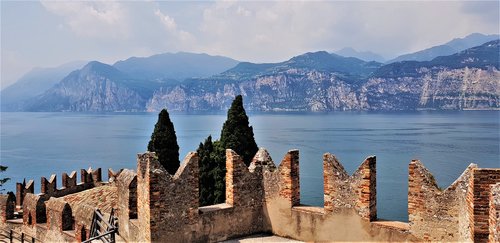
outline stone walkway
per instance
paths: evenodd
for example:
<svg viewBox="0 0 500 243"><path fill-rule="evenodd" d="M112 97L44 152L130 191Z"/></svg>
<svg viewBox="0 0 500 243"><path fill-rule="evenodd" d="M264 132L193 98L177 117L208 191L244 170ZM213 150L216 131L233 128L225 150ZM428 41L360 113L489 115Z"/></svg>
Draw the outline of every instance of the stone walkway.
<svg viewBox="0 0 500 243"><path fill-rule="evenodd" d="M259 235L254 235L236 239L229 240L227 241L223 241L223 243L256 243L267 242L288 243L298 243L302 241L298 241L291 239L285 238L277 236L271 235L257 234Z"/></svg>

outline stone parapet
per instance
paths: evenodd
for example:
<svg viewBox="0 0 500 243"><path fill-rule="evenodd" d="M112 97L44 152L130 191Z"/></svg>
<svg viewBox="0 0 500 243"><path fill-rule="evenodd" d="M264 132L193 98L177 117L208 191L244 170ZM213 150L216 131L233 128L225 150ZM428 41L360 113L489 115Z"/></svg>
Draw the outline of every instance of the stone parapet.
<svg viewBox="0 0 500 243"><path fill-rule="evenodd" d="M290 207L296 206L300 206L300 194L299 159L299 150L290 150L284 157L280 164L278 168L279 178L280 178L279 185L279 196L285 199L290 203Z"/></svg>
<svg viewBox="0 0 500 243"><path fill-rule="evenodd" d="M226 153L226 204L236 206L253 207L260 210L262 206L263 201L262 178L262 168L260 163L255 163L259 160L254 160L252 172L244 163L242 158L235 152L227 148Z"/></svg>
<svg viewBox="0 0 500 243"><path fill-rule="evenodd" d="M376 156L368 157L350 177L339 162L334 155L327 153L323 155L324 179L324 208L326 212L340 211L344 209L355 209L361 217L370 221L376 220L377 216L376 203Z"/></svg>
<svg viewBox="0 0 500 243"><path fill-rule="evenodd" d="M25 181L25 180L21 183L16 183L16 210L18 210L22 209L25 195L28 193L34 193L34 184L33 180L30 180L27 185Z"/></svg>
<svg viewBox="0 0 500 243"><path fill-rule="evenodd" d="M7 220L12 219L14 218L14 214L15 208L16 198L12 192L5 194L0 194L0 225L4 225L7 221Z"/></svg>
<svg viewBox="0 0 500 243"><path fill-rule="evenodd" d="M137 196L138 194L138 218L140 227L146 241L172 241L172 239L191 239L197 230L193 227L198 220L199 195L198 188L198 157L196 153L190 152L186 157L175 175L170 175L161 165L154 153L147 153L138 155Z"/></svg>
<svg viewBox="0 0 500 243"><path fill-rule="evenodd" d="M102 185L101 168L94 170L91 167L87 170L81 168L81 182L77 184L77 174L74 170L70 174L64 173L62 175L62 187L57 189L57 177L54 173L47 181L46 177L41 177L40 194L44 194L46 198L47 197L62 197L66 195L75 193L92 188L96 186ZM34 183L31 179L27 184L24 180L23 183L16 183L16 210L23 208L24 198L28 193L34 194Z"/></svg>
<svg viewBox="0 0 500 243"><path fill-rule="evenodd" d="M425 168L421 162L417 160L413 160L409 166L408 214L409 218L410 233L423 240L438 241L473 241L473 236L470 229L474 223L471 220L471 207L469 199L473 189L470 182L473 177L473 171L478 167L474 164L469 165L459 178L447 188L443 190L439 188L432 174Z"/></svg>
<svg viewBox="0 0 500 243"><path fill-rule="evenodd" d="M489 237L489 223L490 215L489 217L490 209L489 205L490 201L490 186L500 182L500 169L478 168L474 170L474 208L474 242L487 242Z"/></svg>
<svg viewBox="0 0 500 243"><path fill-rule="evenodd" d="M58 198L51 198L45 202L46 206L47 222L47 229L54 230L60 232L73 229L74 225L73 215L72 210L69 204L63 200Z"/></svg>
<svg viewBox="0 0 500 243"><path fill-rule="evenodd" d="M29 227L33 227L40 223L46 223L46 206L44 202L49 199L46 195L37 195L29 193L24 197L23 210L23 221L25 225Z"/></svg>
<svg viewBox="0 0 500 243"><path fill-rule="evenodd" d="M490 190L489 211L489 242L500 242L500 183L496 183L496 184L490 186Z"/></svg>
<svg viewBox="0 0 500 243"><path fill-rule="evenodd" d="M324 207L300 205L299 150L289 150L277 167L268 152L261 148L254 157L249 167L245 166L240 156L231 149L226 149L226 201L222 204L199 207L199 157L194 151L187 155L174 175L169 174L158 161L155 153L148 152L137 155L137 172L126 169L115 172L109 169L108 174L111 183L101 183L101 170L81 170L81 183L76 182L77 172L62 175L62 187L57 189L55 174L49 180L42 178L42 194L33 194L33 182L17 184L17 194L0 195L0 225L8 222L14 211L14 203L22 206L23 216L23 230L47 241L73 238L78 242L88 239L93 213L96 208L102 211L107 220L113 208L117 214L119 236L129 242L216 242L242 236L265 232L304 241L396 241L401 242L424 241L484 242L488 240L498 243L500 214L500 169L483 169L471 164L456 181L444 190L440 189L430 171L418 159L409 163L408 192L408 223L378 220L376 205L376 156L366 158L352 175L348 175L344 168L334 155L327 153L323 155Z"/></svg>
<svg viewBox="0 0 500 243"><path fill-rule="evenodd" d="M118 207L118 217L120 228L119 227L120 234L125 235L124 237L128 239L136 239L134 238L138 233L133 226L132 228L130 223L132 219L137 219L137 209L138 205L137 194L137 175L133 170L124 169L120 173L116 180L118 199L117 205Z"/></svg>

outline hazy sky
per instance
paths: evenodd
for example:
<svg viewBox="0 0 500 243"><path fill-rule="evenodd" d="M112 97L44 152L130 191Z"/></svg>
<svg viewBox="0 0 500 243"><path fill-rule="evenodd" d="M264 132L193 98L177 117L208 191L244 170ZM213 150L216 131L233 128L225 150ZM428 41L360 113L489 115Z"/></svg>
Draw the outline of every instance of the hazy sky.
<svg viewBox="0 0 500 243"><path fill-rule="evenodd" d="M486 1L354 1L349 2L333 1L298 1L288 2L252 1L158 2L154 1L140 2L121 1L89 2L44 1L40 2L1 2L1 87L6 87L34 67L50 67L76 60L95 60L110 63L133 56L147 56L158 53L184 51L226 56L239 60L257 62L269 62L282 61L304 52L321 50L334 51L348 46L363 51L370 50L389 58L406 53L416 51L476 32L490 34L499 33L499 1Z"/></svg>

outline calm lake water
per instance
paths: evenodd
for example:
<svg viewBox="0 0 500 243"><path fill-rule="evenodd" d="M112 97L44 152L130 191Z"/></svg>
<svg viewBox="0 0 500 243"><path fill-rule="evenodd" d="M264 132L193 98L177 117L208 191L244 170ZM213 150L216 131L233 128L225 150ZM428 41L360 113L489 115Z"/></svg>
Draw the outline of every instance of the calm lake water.
<svg viewBox="0 0 500 243"><path fill-rule="evenodd" d="M377 155L377 205L379 218L407 221L407 189L408 163L413 159L420 159L435 176L440 187L448 187L472 161L482 167L500 167L499 150L499 111L422 111L399 113L341 112L325 113L250 113L250 122L253 127L258 145L268 149L274 161L278 164L287 151L295 148L300 150L301 203L321 206L323 202L322 156L326 151L336 155L349 173L353 172L368 155ZM107 178L106 169L132 168L136 170L136 154L145 151L157 117L155 113L0 113L1 119L1 164L10 167L0 177L12 177L11 181L5 185L7 190L15 190L15 181L35 179L35 192L39 192L41 175L49 178L52 173L57 173L59 187L61 173L90 167L103 167L103 178ZM225 114L175 114L170 115L175 127L180 148L181 159L190 151L195 151L198 145L211 133L216 140L220 135L220 130L225 119Z"/></svg>

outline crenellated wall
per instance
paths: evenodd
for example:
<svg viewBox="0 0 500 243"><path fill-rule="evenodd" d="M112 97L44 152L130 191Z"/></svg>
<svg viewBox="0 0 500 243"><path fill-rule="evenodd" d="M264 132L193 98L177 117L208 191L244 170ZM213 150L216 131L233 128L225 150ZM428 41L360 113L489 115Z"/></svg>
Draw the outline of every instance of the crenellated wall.
<svg viewBox="0 0 500 243"><path fill-rule="evenodd" d="M146 234L135 240L180 242L185 241L218 241L259 232L270 232L277 235L305 241L417 241L421 240L442 241L472 241L474 237L474 205L479 200L474 194L474 176L479 173L476 165L470 165L458 179L443 192L438 188L431 173L418 161L410 162L409 185L409 213L410 223L378 221L376 205L376 156L371 156L364 160L352 176L348 175L341 163L333 155L328 153L323 156L325 206L320 208L300 204L299 150L289 150L277 168L266 150L260 149L247 169L240 157L232 150L226 150L226 203L198 208L197 164L198 159L196 153L190 153L174 176L168 174L159 164L153 152L138 155L137 191L138 201L138 218L140 229L146 229ZM129 179L117 178L127 182L133 177L133 172L125 172ZM125 197L121 200L125 208L130 206L124 204L129 199ZM127 192L127 183L121 187ZM157 223L159 219L163 223L161 228ZM490 170L485 174L495 173Z"/></svg>
<svg viewBox="0 0 500 243"><path fill-rule="evenodd" d="M98 207L107 218L112 208L116 209L119 228L119 237L128 242L215 242L252 234L266 232L303 241L459 241L498 242L500 223L500 169L483 169L471 164L454 183L444 190L440 189L430 171L418 159L409 163L408 192L408 208L409 222L382 221L377 218L376 189L376 156L367 157L350 176L334 155L327 153L323 155L324 207L316 207L300 204L299 150L289 150L277 167L268 152L261 147L247 168L240 156L230 149L226 150L226 201L221 204L199 207L199 158L195 152L189 153L175 174L171 175L162 167L154 153L147 152L137 156L137 173L131 170L108 171L109 183L101 183L101 170L81 170L81 183L76 182L76 172L62 174L62 188L57 188L56 175L41 179L41 194L33 194L33 182L19 184L17 195L0 195L1 222L7 222L15 202L22 204L24 229L47 241L81 241L88 239L93 210Z"/></svg>
<svg viewBox="0 0 500 243"><path fill-rule="evenodd" d="M6 194L0 194L0 226L6 224L8 219L12 219L14 218L14 214L16 199L13 193L10 192Z"/></svg>
<svg viewBox="0 0 500 243"><path fill-rule="evenodd" d="M122 236L123 237L132 241L139 241L139 233L138 222L137 218L138 216L137 179L137 175L133 170L123 169L119 175L116 179L118 199L118 218L120 227L119 231Z"/></svg>
<svg viewBox="0 0 500 243"><path fill-rule="evenodd" d="M350 177L343 167L333 154L327 153L323 155L324 177L324 210L327 212L338 212L344 209L350 209L354 208L359 215L363 218L370 221L377 219L376 200L376 156L368 157Z"/></svg>
<svg viewBox="0 0 500 243"><path fill-rule="evenodd" d="M473 179L474 194L474 242L487 242L489 237L489 218L490 208L489 206L491 185L493 185L500 182L500 168L495 169L483 168L479 168L474 170L474 181Z"/></svg>
<svg viewBox="0 0 500 243"><path fill-rule="evenodd" d="M27 184L25 181L16 184L16 196L9 197L7 201L9 202L5 208L5 213L2 212L0 221L5 222L9 219L13 219L12 215L22 215L23 221L23 231L28 234L49 241L58 241L74 239L74 235L66 233L75 229L76 222L74 218L83 217L80 215L76 216L69 204L61 199L63 196L75 194L107 184L102 182L101 169L92 170L90 167L88 170L81 169L81 181L77 184L77 173L74 171L69 174L63 173L61 177L61 187L57 188L57 177L53 174L48 180L41 176L40 193L34 195L34 189L35 183L31 179ZM92 207L88 213L91 218L94 208ZM90 224L90 220L85 220L87 228ZM120 172L116 173L112 172L113 176L118 176ZM0 203L2 203L3 195L0 195Z"/></svg>
<svg viewBox="0 0 500 243"><path fill-rule="evenodd" d="M45 177L41 177L40 195L44 194L46 198L47 197L61 197L66 195L75 193L92 188L98 186L102 184L101 169L92 170L92 168L87 169L89 170L81 169L81 181L77 185L77 173L74 171L69 174L65 173L62 174L62 187L57 189L57 176L53 173L48 181ZM26 184L25 180L23 183L16 183L16 210L23 208L24 200L25 196L29 193L34 194L34 189L35 183L31 180Z"/></svg>
<svg viewBox="0 0 500 243"><path fill-rule="evenodd" d="M147 153L138 155L138 165L137 184L138 220L140 239L130 239L162 242L203 241L216 241L223 240L236 235L246 235L262 231L262 210L263 194L260 185L262 181L262 175L260 165L256 165L252 172L245 166L240 156L229 149L226 153L227 158L226 163L227 167L226 182L226 203L204 207L199 207L198 176L198 157L196 153L189 153L175 175L170 175L159 163L154 153ZM119 191L125 191L126 184L118 183ZM131 236L129 232L124 234ZM118 180L122 180L121 175Z"/></svg>
<svg viewBox="0 0 500 243"><path fill-rule="evenodd" d="M474 164L471 164L456 181L447 188L443 190L438 187L433 175L424 166L419 160L413 160L409 166L409 172L408 209L410 232L417 237L424 240L437 241L473 241L473 233L472 229L474 224L471 210L472 204L470 197L473 192L473 188L470 183L473 176L474 170L478 167Z"/></svg>
<svg viewBox="0 0 500 243"><path fill-rule="evenodd" d="M47 228L50 230L54 230L60 232L67 230L72 230L74 226L74 222L72 210L69 204L63 200L59 198L52 198L46 202L47 222Z"/></svg>
<svg viewBox="0 0 500 243"><path fill-rule="evenodd" d="M34 193L34 184L33 180L30 180L27 185L25 181L25 180L21 183L16 183L16 210L18 210L22 209L25 195L28 193Z"/></svg>
<svg viewBox="0 0 500 243"><path fill-rule="evenodd" d="M490 189L491 193L490 192L489 207L489 242L500 242L500 183L495 183L497 184L491 185Z"/></svg>
<svg viewBox="0 0 500 243"><path fill-rule="evenodd" d="M375 224L370 221L376 220L376 180L376 157L369 157L363 162L352 176L348 175L342 166L333 155L327 153L323 155L324 175L324 185L325 207L315 207L300 204L300 187L294 186L299 184L298 170L299 164L299 154L297 150L290 150L285 156L277 169L264 169L264 178L265 202L264 209L266 222L266 229L277 235L305 241L407 241L418 240L398 225L389 227L381 224ZM269 156L266 160L271 160Z"/></svg>
<svg viewBox="0 0 500 243"><path fill-rule="evenodd" d="M24 199L23 208L23 219L24 225L32 227L42 223L46 223L47 216L46 215L46 209L45 202L49 198L44 194L34 195L36 194L27 193Z"/></svg>
<svg viewBox="0 0 500 243"><path fill-rule="evenodd" d="M144 240L162 242L185 239L189 241L194 238L196 231L195 225L198 219L198 157L196 153L190 152L186 157L175 175L170 175L158 161L154 153L146 153L138 156L137 192L138 196L138 215L139 225Z"/></svg>

